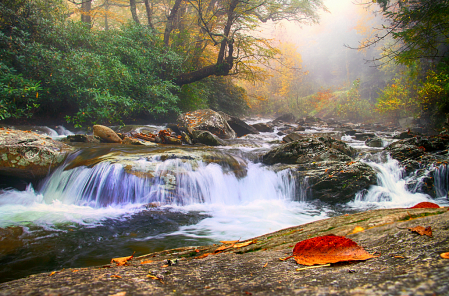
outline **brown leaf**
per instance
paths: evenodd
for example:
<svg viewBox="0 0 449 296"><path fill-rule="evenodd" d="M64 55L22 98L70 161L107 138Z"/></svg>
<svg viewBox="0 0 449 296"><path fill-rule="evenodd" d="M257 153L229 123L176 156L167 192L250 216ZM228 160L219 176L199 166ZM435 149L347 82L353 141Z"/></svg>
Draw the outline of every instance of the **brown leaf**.
<svg viewBox="0 0 449 296"><path fill-rule="evenodd" d="M410 208L440 208L440 206L434 203L430 202L421 202L412 207Z"/></svg>
<svg viewBox="0 0 449 296"><path fill-rule="evenodd" d="M134 252L133 255L125 257L113 258L111 261L111 263L116 263L118 267L119 266L123 266L127 264L127 262L133 258Z"/></svg>
<svg viewBox="0 0 449 296"><path fill-rule="evenodd" d="M302 241L297 243L293 251L293 255L297 263L304 265L311 265L333 263L346 261L365 260L379 256L371 255L353 241L344 237L332 235L328 235L326 236L316 237Z"/></svg>
<svg viewBox="0 0 449 296"><path fill-rule="evenodd" d="M449 252L444 252L446 253L441 253L440 256L444 259L449 259Z"/></svg>
<svg viewBox="0 0 449 296"><path fill-rule="evenodd" d="M426 228L422 226L415 226L417 227L409 228L408 229L421 235L428 235L426 236L432 237L432 231L430 226L426 227Z"/></svg>

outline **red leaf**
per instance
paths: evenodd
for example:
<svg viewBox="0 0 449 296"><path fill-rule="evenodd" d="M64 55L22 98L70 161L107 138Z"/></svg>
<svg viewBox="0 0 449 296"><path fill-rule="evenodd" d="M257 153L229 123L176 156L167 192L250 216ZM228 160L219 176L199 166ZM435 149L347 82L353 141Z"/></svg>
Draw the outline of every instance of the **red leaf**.
<svg viewBox="0 0 449 296"><path fill-rule="evenodd" d="M426 227L420 226L415 226L417 227L409 228L408 229L421 235L426 235L430 237L432 237L432 233L431 226Z"/></svg>
<svg viewBox="0 0 449 296"><path fill-rule="evenodd" d="M378 256L371 255L353 241L344 237L331 235L308 239L297 243L293 251L293 255L297 263L304 265L311 265L333 263L345 261L366 260Z"/></svg>
<svg viewBox="0 0 449 296"><path fill-rule="evenodd" d="M440 206L434 203L428 202L421 202L412 207L410 208L440 208Z"/></svg>

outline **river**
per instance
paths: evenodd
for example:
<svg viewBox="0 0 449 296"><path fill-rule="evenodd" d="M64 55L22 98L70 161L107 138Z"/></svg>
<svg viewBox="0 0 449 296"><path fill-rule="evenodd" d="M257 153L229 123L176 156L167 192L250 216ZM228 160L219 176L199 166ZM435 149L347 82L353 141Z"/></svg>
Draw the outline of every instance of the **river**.
<svg viewBox="0 0 449 296"><path fill-rule="evenodd" d="M74 267L82 267L108 264L112 258L132 255L134 251L136 256L171 248L212 244L224 240L243 240L284 228L338 215L376 208L408 207L422 201L434 201L429 195L408 191L402 168L390 157L373 157L365 161L378 172L378 185L370 188L367 194L355 196L353 201L344 205L332 206L319 201L307 192L307 180L301 180L301 186L296 186L289 170L275 171L258 162L259 156L277 144L269 144L281 139L276 130L272 133L245 136L228 146L214 148L168 147L146 148L103 144L94 146L78 145L78 152L70 156L64 164L34 188L30 183L25 191L10 189L0 191L0 227L17 230L17 235L2 241L0 260L0 277L3 282L36 273ZM447 174L443 166L441 177L435 176L441 198L435 202L447 206ZM55 138L63 137L71 132L62 128L58 130L48 128L47 134ZM367 147L361 142L346 136L345 141L361 151ZM214 154L213 161L198 160L197 156L205 152ZM304 131L306 133L328 132L330 130L318 128ZM136 169L146 173L151 168L151 176L143 176L136 173ZM128 165L131 161L135 173L130 173ZM176 152L177 157L169 157ZM184 152L186 156L179 157Z"/></svg>

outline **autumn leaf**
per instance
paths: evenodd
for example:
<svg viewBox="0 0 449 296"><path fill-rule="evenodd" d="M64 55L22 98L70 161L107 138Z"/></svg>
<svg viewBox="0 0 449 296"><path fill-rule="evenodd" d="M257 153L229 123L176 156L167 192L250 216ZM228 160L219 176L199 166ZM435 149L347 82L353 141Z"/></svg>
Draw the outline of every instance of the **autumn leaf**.
<svg viewBox="0 0 449 296"><path fill-rule="evenodd" d="M365 230L364 228L360 226L356 226L351 233L348 234L353 234L364 231Z"/></svg>
<svg viewBox="0 0 449 296"><path fill-rule="evenodd" d="M116 263L118 267L119 266L123 266L127 264L127 262L133 258L134 252L133 255L125 257L113 258L111 261L111 263Z"/></svg>
<svg viewBox="0 0 449 296"><path fill-rule="evenodd" d="M112 275L109 277L114 278L123 278L121 276L117 275Z"/></svg>
<svg viewBox="0 0 449 296"><path fill-rule="evenodd" d="M154 262L151 260L144 260L146 261L141 261L140 264L146 264Z"/></svg>
<svg viewBox="0 0 449 296"><path fill-rule="evenodd" d="M234 244L240 241L238 240L234 240L236 241L220 241L220 243L225 244Z"/></svg>
<svg viewBox="0 0 449 296"><path fill-rule="evenodd" d="M449 259L449 252L444 252L446 253L441 253L440 256L444 259Z"/></svg>
<svg viewBox="0 0 449 296"><path fill-rule="evenodd" d="M430 202L421 202L412 207L410 208L440 208L440 206L434 203Z"/></svg>
<svg viewBox="0 0 449 296"><path fill-rule="evenodd" d="M332 235L327 235L313 238L298 242L293 250L293 256L296 262L303 265L312 265L332 263L347 261L365 260L379 256L371 255L353 241L344 237Z"/></svg>
<svg viewBox="0 0 449 296"><path fill-rule="evenodd" d="M233 245L233 248L239 248L247 246L255 243L256 242L258 241L256 240L251 240L253 241L249 241L237 244L237 243Z"/></svg>
<svg viewBox="0 0 449 296"><path fill-rule="evenodd" d="M205 253L199 256L195 257L195 259L201 259L206 257L210 255L214 255L211 253Z"/></svg>
<svg viewBox="0 0 449 296"><path fill-rule="evenodd" d="M432 237L432 231L430 226L426 227L426 228L422 226L415 226L417 227L409 228L408 229L421 235L428 235L426 236Z"/></svg>
<svg viewBox="0 0 449 296"><path fill-rule="evenodd" d="M233 247L233 244L229 245L223 245L216 249L215 252L220 252L222 251Z"/></svg>
<svg viewBox="0 0 449 296"><path fill-rule="evenodd" d="M47 276L51 276L57 273L54 271L52 272Z"/></svg>

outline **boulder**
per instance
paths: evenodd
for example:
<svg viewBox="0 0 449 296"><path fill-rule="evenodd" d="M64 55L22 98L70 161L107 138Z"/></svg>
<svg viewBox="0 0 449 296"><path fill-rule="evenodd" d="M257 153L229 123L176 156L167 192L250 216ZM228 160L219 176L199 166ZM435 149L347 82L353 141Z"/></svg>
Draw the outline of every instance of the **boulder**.
<svg viewBox="0 0 449 296"><path fill-rule="evenodd" d="M377 136L373 133L355 133L354 136L355 139L361 141L366 141L367 139L376 137Z"/></svg>
<svg viewBox="0 0 449 296"><path fill-rule="evenodd" d="M93 128L93 132L95 136L97 136L107 143L121 143L122 141L120 137L111 129L108 127L101 125L94 125Z"/></svg>
<svg viewBox="0 0 449 296"><path fill-rule="evenodd" d="M289 134L284 137L283 136L283 141L287 143L288 143L302 139L305 136L295 133L291 133Z"/></svg>
<svg viewBox="0 0 449 296"><path fill-rule="evenodd" d="M184 113L179 115L177 120L180 131L189 127L196 130L208 131L222 139L232 139L236 137L236 133L229 125L223 117L218 113L210 109L204 109L191 112Z"/></svg>
<svg viewBox="0 0 449 296"><path fill-rule="evenodd" d="M195 131L193 132L194 140L195 143L199 143L210 146L222 146L226 145L225 142L210 132L208 131L203 131L199 130L201 131Z"/></svg>
<svg viewBox="0 0 449 296"><path fill-rule="evenodd" d="M273 122L280 122L295 123L297 119L296 116L291 113L286 113L276 118Z"/></svg>
<svg viewBox="0 0 449 296"><path fill-rule="evenodd" d="M258 123L256 124L250 125L258 131L261 132L273 132L274 130L272 124L268 123Z"/></svg>
<svg viewBox="0 0 449 296"><path fill-rule="evenodd" d="M86 143L100 143L100 139L98 136L90 135L76 134L74 135L69 135L62 141L64 142L71 143L75 142Z"/></svg>
<svg viewBox="0 0 449 296"><path fill-rule="evenodd" d="M234 116L232 116L220 111L219 114L226 120L229 125L235 132L237 137L241 137L248 134L257 134L260 132L259 131L242 120Z"/></svg>
<svg viewBox="0 0 449 296"><path fill-rule="evenodd" d="M372 138L368 138L365 142L365 145L369 147L375 147L380 148L378 147L383 147L383 140L379 137L376 136Z"/></svg>
<svg viewBox="0 0 449 296"><path fill-rule="evenodd" d="M69 152L73 152L73 148L61 142L53 140L51 138L31 132L16 130L4 129L0 129L0 174L29 179L39 179L44 177L51 171L60 165L64 160Z"/></svg>

